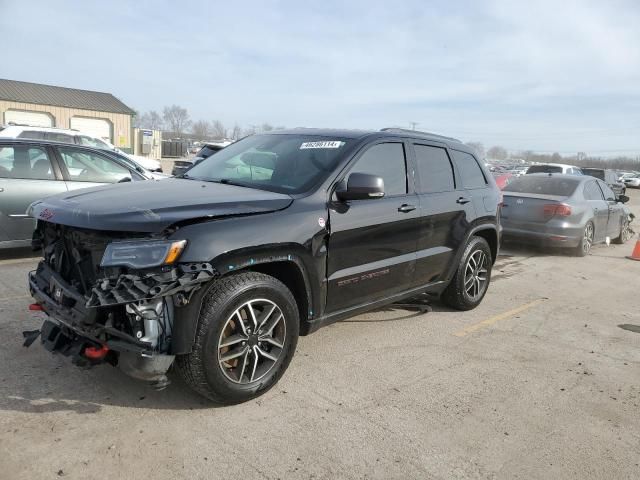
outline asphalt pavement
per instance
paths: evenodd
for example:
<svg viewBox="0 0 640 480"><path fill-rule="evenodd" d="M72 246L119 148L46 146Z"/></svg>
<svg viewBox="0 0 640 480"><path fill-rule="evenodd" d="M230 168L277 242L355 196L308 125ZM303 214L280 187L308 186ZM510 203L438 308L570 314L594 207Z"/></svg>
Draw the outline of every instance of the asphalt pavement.
<svg viewBox="0 0 640 480"><path fill-rule="evenodd" d="M401 479L514 478L640 479L640 333L632 326L640 326L640 263L627 259L638 236L625 245L597 246L587 258L571 257L559 252L508 246L499 257L488 294L479 308L462 314L435 303L427 314L390 307L340 322L301 339L290 368L278 385L263 397L238 406L215 408L189 390L174 374L169 389L159 393L107 366L82 371L65 358L51 355L38 344L23 348L21 331L39 328L41 320L27 310L26 274L37 263L27 250L0 253L0 433L0 479L178 479L254 478L265 479ZM640 190L629 191L632 209L640 214Z"/></svg>

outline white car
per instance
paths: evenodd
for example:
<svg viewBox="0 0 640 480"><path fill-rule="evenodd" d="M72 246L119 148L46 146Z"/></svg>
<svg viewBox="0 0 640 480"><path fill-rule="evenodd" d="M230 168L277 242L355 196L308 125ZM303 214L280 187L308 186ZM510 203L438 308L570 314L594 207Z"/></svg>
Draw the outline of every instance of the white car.
<svg viewBox="0 0 640 480"><path fill-rule="evenodd" d="M551 163L544 164L532 165L527 169L526 174L539 173L554 173L558 174L579 175L583 175L582 170L578 167L572 165Z"/></svg>
<svg viewBox="0 0 640 480"><path fill-rule="evenodd" d="M618 181L623 183L625 179L635 177L637 174L633 172L626 172L624 173L620 172L620 177L619 175Z"/></svg>
<svg viewBox="0 0 640 480"><path fill-rule="evenodd" d="M0 129L0 138L20 138L42 140L55 141L66 143L83 145L104 150L111 150L116 151L128 157L134 162L150 172L162 172L162 167L159 161L155 159L134 155L128 154L119 149L106 140L81 132L77 130L49 127L42 127L18 125L10 125Z"/></svg>
<svg viewBox="0 0 640 480"><path fill-rule="evenodd" d="M635 176L629 177L624 178L625 187L640 188L640 174L636 174Z"/></svg>

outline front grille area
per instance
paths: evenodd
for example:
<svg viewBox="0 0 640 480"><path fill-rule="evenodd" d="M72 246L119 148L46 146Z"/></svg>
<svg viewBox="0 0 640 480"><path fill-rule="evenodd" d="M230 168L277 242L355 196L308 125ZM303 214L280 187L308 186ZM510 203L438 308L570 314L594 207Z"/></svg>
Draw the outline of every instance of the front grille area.
<svg viewBox="0 0 640 480"><path fill-rule="evenodd" d="M83 295L89 295L99 273L99 266L107 244L114 240L123 239L122 234L82 229L40 221L36 233L43 248L44 262L55 272L79 293Z"/></svg>

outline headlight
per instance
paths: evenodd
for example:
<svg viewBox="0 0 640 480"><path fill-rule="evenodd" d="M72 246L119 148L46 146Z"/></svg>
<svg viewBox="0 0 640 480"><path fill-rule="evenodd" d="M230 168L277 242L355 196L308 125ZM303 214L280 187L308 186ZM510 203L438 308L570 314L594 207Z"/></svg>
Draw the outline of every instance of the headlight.
<svg viewBox="0 0 640 480"><path fill-rule="evenodd" d="M186 246L186 240L174 241L133 241L113 242L108 244L103 256L101 263L101 267L122 266L126 266L138 269L147 268L170 264L174 263L178 258Z"/></svg>

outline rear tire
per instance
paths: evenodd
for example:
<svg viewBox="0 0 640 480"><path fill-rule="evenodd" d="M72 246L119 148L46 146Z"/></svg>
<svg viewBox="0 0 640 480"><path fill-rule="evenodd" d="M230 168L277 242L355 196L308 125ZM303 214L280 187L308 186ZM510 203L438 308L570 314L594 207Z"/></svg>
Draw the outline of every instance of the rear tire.
<svg viewBox="0 0 640 480"><path fill-rule="evenodd" d="M441 296L442 301L449 306L458 310L465 311L473 309L479 305L487 292L491 276L491 270L493 264L491 250L486 240L481 237L473 236L465 248L459 265L453 278Z"/></svg>
<svg viewBox="0 0 640 480"><path fill-rule="evenodd" d="M244 402L264 393L276 384L287 368L295 351L299 332L299 313L294 297L288 288L278 280L265 274L247 271L231 275L215 281L204 299L197 327L195 340L191 353L178 356L176 360L177 369L185 381L192 389L216 403L229 405Z"/></svg>

